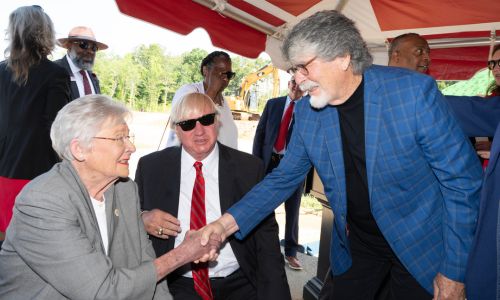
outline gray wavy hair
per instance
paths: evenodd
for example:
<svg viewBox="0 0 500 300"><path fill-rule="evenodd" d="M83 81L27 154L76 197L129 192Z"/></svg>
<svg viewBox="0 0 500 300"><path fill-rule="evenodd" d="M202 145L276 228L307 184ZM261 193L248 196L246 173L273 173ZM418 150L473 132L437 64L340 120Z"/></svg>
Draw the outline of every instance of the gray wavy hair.
<svg viewBox="0 0 500 300"><path fill-rule="evenodd" d="M90 147L94 136L101 130L104 123L111 120L111 125L116 125L126 123L131 117L131 113L129 109L122 104L105 95L88 95L72 101L62 108L58 113L52 125L50 135L52 142L52 147L62 159L71 160L75 160L70 148L70 144L73 139L78 139L83 147Z"/></svg>
<svg viewBox="0 0 500 300"><path fill-rule="evenodd" d="M55 46L55 33L53 24L49 16L45 13L41 7L36 6L27 6L19 7L10 14L7 32L7 38L9 44L4 53L7 62L7 66L13 71L13 81L20 85L25 85L28 79L28 74L30 67L37 64L51 53Z"/></svg>
<svg viewBox="0 0 500 300"><path fill-rule="evenodd" d="M342 57L346 55L350 55L354 74L362 74L364 70L372 64L373 60L372 56L369 52L366 44L359 31L355 26L354 22L340 13L334 10L326 10L318 12L311 16L301 21L293 27L285 39L282 46L282 53L286 60L293 61L300 55L307 53L311 53L324 60L330 61L338 57Z"/></svg>

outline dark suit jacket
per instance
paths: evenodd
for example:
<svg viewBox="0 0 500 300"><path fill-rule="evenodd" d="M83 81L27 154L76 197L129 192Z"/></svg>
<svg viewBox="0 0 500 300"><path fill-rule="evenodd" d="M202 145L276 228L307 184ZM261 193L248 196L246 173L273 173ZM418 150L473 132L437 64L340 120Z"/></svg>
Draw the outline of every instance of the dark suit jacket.
<svg viewBox="0 0 500 300"><path fill-rule="evenodd" d="M290 299L290 294L284 267L284 263L278 240L278 226L272 212L245 240L238 240L231 236L228 239L242 271L257 291L259 299ZM158 208L177 217L180 184L181 156L181 147L170 147L160 151L144 156L139 161L135 178L139 188L142 209L147 210ZM230 148L218 143L219 149L219 184L221 211L224 212L256 184L260 181L264 172L262 162L258 159L250 155ZM174 239L161 240L153 237L151 241L158 257L174 248ZM179 275L174 272L168 276L169 282Z"/></svg>
<svg viewBox="0 0 500 300"><path fill-rule="evenodd" d="M479 97L459 97L447 96L446 99L454 111L457 118L466 135L471 136L494 136L490 154L490 160L484 175L478 221L475 236L469 257L466 276L466 290L468 299L496 299L500 297L497 293L500 289L500 282L498 278L500 274L500 251L498 247L500 240L500 232L498 228L499 221L500 179L500 97L483 98Z"/></svg>
<svg viewBox="0 0 500 300"><path fill-rule="evenodd" d="M273 151L274 144L278 136L280 126L287 97L285 96L271 99L267 102L262 115L259 121L254 138L252 154L264 160L265 170L268 170L269 165Z"/></svg>
<svg viewBox="0 0 500 300"><path fill-rule="evenodd" d="M0 63L0 176L17 179L31 179L49 170L59 159L57 155L52 148L50 136L50 127L58 112L69 100L69 80L64 69L47 59L43 59L39 64L32 67L29 71L28 81L25 86L20 86L12 81L12 71L8 69L5 61Z"/></svg>
<svg viewBox="0 0 500 300"><path fill-rule="evenodd" d="M80 96L78 88L76 81L72 80L70 82L70 88L71 92L70 96L70 100L73 100L79 98ZM65 68L67 72L71 79L73 76L73 74L66 57L67 57L67 55L56 61L54 62ZM90 76L91 82L94 88L96 94L100 94L100 87L98 78L96 74L92 72L87 71L87 72Z"/></svg>

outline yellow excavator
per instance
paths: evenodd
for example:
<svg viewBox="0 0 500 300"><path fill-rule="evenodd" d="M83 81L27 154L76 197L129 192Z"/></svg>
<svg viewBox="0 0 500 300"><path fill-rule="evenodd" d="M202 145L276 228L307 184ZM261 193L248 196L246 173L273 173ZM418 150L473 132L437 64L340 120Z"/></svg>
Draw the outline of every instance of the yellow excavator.
<svg viewBox="0 0 500 300"><path fill-rule="evenodd" d="M273 76L273 85L272 98L279 96L279 89L280 85L278 69L271 64L269 64L256 71L245 76L242 81L239 94L237 97L233 96L227 97L230 108L233 114L233 118L237 120L245 119L254 120L258 120L260 117L258 113L258 102L253 105L251 103L251 96L250 90L251 86L264 77L270 74ZM252 100L257 102L257 99Z"/></svg>

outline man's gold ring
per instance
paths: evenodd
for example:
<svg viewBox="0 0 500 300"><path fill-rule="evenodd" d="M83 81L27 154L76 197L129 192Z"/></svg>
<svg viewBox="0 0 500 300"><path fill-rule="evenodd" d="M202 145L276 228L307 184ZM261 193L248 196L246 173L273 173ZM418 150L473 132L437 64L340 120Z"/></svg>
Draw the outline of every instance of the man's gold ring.
<svg viewBox="0 0 500 300"><path fill-rule="evenodd" d="M158 230L158 235L163 235L163 232L164 230L161 226Z"/></svg>

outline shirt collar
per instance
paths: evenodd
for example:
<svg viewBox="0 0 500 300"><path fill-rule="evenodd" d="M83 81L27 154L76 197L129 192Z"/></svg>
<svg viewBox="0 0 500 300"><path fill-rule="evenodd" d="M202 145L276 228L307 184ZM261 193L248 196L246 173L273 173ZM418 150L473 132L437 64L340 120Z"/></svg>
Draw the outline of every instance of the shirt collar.
<svg viewBox="0 0 500 300"><path fill-rule="evenodd" d="M76 66L73 62L69 56L70 55L66 55L66 60L67 58L68 63L73 74L79 73L81 69Z"/></svg>
<svg viewBox="0 0 500 300"><path fill-rule="evenodd" d="M218 144L217 141L212 151L206 158L201 161L204 167L204 169L212 169L213 166L217 163L219 156L219 151ZM196 161L182 146L181 157L181 168L182 172L189 170L189 169L193 168L194 164Z"/></svg>
<svg viewBox="0 0 500 300"><path fill-rule="evenodd" d="M288 106L292 101L290 97L290 96L287 95L285 106ZM294 101L296 105L303 97L300 98Z"/></svg>

